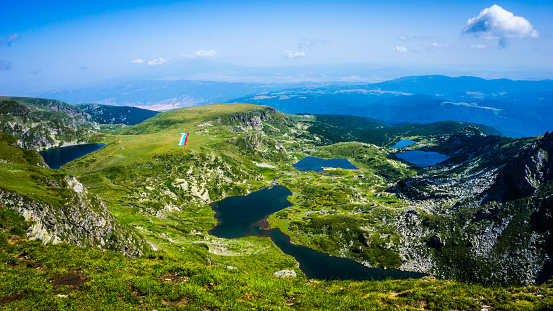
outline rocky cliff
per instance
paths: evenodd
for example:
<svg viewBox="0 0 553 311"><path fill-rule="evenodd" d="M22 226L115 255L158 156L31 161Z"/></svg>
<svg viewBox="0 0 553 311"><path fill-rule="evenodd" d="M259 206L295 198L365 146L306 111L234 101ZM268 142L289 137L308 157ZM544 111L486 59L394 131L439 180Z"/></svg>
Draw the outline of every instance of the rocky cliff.
<svg viewBox="0 0 553 311"><path fill-rule="evenodd" d="M549 180L553 179L553 162L551 158L553 154L553 135L547 132L541 140L537 141L530 147L523 150L509 161L498 173L497 177L493 185L487 193L484 202L492 201L505 202L510 201L534 194L540 185Z"/></svg>
<svg viewBox="0 0 553 311"><path fill-rule="evenodd" d="M46 167L41 158L35 151L24 149L13 145L16 140L4 134L0 134L0 205L17 211L28 220L34 223L28 230L27 235L30 239L39 239L46 243L55 243L66 242L81 246L98 248L106 250L114 250L132 257L140 255L147 248L146 241L131 230L117 222L114 217L101 200L87 191L76 179Z"/></svg>

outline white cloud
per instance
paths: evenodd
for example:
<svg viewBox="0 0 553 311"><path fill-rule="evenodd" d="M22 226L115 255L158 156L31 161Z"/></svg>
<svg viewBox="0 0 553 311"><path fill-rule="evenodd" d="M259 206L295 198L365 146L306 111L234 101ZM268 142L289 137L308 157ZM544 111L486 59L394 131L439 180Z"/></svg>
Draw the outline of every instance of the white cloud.
<svg viewBox="0 0 553 311"><path fill-rule="evenodd" d="M328 39L310 38L312 39L304 38L300 40L298 44L298 50L302 50L307 48L310 49L318 45L322 45L329 44L329 40Z"/></svg>
<svg viewBox="0 0 553 311"><path fill-rule="evenodd" d="M285 58L289 58L290 59L294 58L305 57L305 52L303 51L284 51L285 55Z"/></svg>
<svg viewBox="0 0 553 311"><path fill-rule="evenodd" d="M494 38L499 40L498 45L500 47L505 47L508 38L524 38L531 37L535 38L539 36L538 32L533 27L527 19L517 16L495 4L489 8L485 9L480 12L479 16L469 19L462 31L465 34L473 34L477 36L488 38Z"/></svg>
<svg viewBox="0 0 553 311"><path fill-rule="evenodd" d="M431 48L435 48L433 49L444 47L442 48L447 48L450 46L447 44L442 44L436 43L432 43Z"/></svg>
<svg viewBox="0 0 553 311"><path fill-rule="evenodd" d="M488 45L479 44L475 44L473 45L469 45L470 48L479 49L484 49L488 48Z"/></svg>
<svg viewBox="0 0 553 311"><path fill-rule="evenodd" d="M193 53L197 57L214 57L218 55L218 53L214 50L199 50Z"/></svg>
<svg viewBox="0 0 553 311"><path fill-rule="evenodd" d="M167 59L161 58L157 58L159 59L155 59L147 62L148 65L159 65L164 63L168 61Z"/></svg>
<svg viewBox="0 0 553 311"><path fill-rule="evenodd" d="M408 52L408 49L406 47L402 46L396 46L394 49L395 52L406 53Z"/></svg>
<svg viewBox="0 0 553 311"><path fill-rule="evenodd" d="M213 50L199 50L191 54L186 54L179 56L185 58L206 57L214 57L219 56L219 53L217 51Z"/></svg>
<svg viewBox="0 0 553 311"><path fill-rule="evenodd" d="M417 46L413 48L408 48L404 46L396 46L394 49L395 52L403 53L414 52L432 52L438 49L439 48L448 48L451 46L447 44L432 43L430 46L423 47L419 46Z"/></svg>
<svg viewBox="0 0 553 311"><path fill-rule="evenodd" d="M134 64L141 64L145 62L145 60L141 59L136 59L131 62Z"/></svg>
<svg viewBox="0 0 553 311"><path fill-rule="evenodd" d="M426 49L427 52L432 52L440 48L447 48L451 47L447 44L441 44L434 42L428 47Z"/></svg>

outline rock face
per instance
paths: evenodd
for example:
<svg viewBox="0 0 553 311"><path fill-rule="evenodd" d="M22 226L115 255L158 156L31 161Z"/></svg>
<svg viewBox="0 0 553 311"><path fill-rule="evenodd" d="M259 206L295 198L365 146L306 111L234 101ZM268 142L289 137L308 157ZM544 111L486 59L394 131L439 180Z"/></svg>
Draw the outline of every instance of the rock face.
<svg viewBox="0 0 553 311"><path fill-rule="evenodd" d="M289 131L289 127L295 125L293 121L275 109L270 107L263 107L261 108L253 109L249 111L234 113L219 119L220 122L228 125L231 130L235 132L246 132L250 130L255 130L259 131L262 130L266 132L275 132L285 133ZM271 126L268 128L265 127L264 122L270 122Z"/></svg>
<svg viewBox="0 0 553 311"><path fill-rule="evenodd" d="M434 235L427 241L426 245L432 248L434 248L438 249L444 246L445 246L445 244L438 236Z"/></svg>
<svg viewBox="0 0 553 311"><path fill-rule="evenodd" d="M86 142L91 133L88 129L93 127L93 124L87 120L88 115L81 112L77 109L67 104L56 101L38 100L26 104L36 108L34 112L22 103L14 100L6 100L0 99L0 133L5 133L16 137L18 145L30 149L36 149L38 150L61 146L65 144L69 144L82 143Z"/></svg>
<svg viewBox="0 0 553 311"><path fill-rule="evenodd" d="M525 149L507 163L499 172L494 184L490 189L483 202L495 201L502 202L507 202L533 194L537 189L539 185L548 180L553 179L553 162L550 155L553 154L553 135L547 132L541 141L537 142L529 148Z"/></svg>
<svg viewBox="0 0 553 311"><path fill-rule="evenodd" d="M84 187L78 181L73 178L66 177L61 183L60 188L66 188L71 195L62 207L57 207L25 198L19 194L5 191L0 188L0 204L18 211L25 219L35 223L28 229L27 236L31 239L39 239L46 243L56 243L65 242L85 247L94 247L107 250L113 250L130 257L140 256L146 246L146 241L129 229L124 227L116 221L111 213L103 203L96 197L88 193Z"/></svg>
<svg viewBox="0 0 553 311"><path fill-rule="evenodd" d="M545 232L553 229L553 196L549 196L542 204L540 208L532 214L530 218L530 222L532 226L532 230L541 232Z"/></svg>

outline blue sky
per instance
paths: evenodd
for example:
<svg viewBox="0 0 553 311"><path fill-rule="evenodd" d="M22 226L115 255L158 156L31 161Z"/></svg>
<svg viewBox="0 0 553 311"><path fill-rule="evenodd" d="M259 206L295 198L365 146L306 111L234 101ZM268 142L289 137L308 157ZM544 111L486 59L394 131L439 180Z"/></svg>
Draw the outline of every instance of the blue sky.
<svg viewBox="0 0 553 311"><path fill-rule="evenodd" d="M536 79L553 77L553 5L551 1L265 1L156 1L155 6L146 1L29 1L0 1L0 93L4 95L24 95L39 90L67 88L116 79L179 77L225 80L224 76L237 69L233 65L256 67L274 67L316 64L365 64L377 67L410 68L415 67L425 74L472 74L496 72L493 77ZM366 67L351 76L362 80L374 76ZM232 79L240 79L241 73L235 73Z"/></svg>

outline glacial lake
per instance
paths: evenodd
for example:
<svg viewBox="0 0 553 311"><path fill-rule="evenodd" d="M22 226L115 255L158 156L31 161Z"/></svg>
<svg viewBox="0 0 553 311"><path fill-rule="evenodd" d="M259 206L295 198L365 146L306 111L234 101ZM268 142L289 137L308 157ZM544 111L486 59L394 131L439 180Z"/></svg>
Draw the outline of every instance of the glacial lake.
<svg viewBox="0 0 553 311"><path fill-rule="evenodd" d="M277 247L286 254L292 256L299 264L301 270L308 278L324 280L377 280L419 278L426 276L426 274L413 272L407 272L394 269L387 269L369 268L350 259L331 256L303 246L292 244L289 237L277 229L269 229L266 219L269 215L292 205L286 198L292 194L287 188L280 186L272 186L252 193L246 196L229 197L211 204L219 223L209 233L215 236L223 238L235 238L249 236L269 237Z"/></svg>
<svg viewBox="0 0 553 311"><path fill-rule="evenodd" d="M389 147L392 148L397 149L409 146L414 144L417 142L410 140L401 140L393 146Z"/></svg>
<svg viewBox="0 0 553 311"><path fill-rule="evenodd" d="M308 156L295 163L293 167L301 171L309 171L322 172L322 168L325 167L348 169L358 170L359 168L352 164L349 160L344 158L332 159L324 159L316 157Z"/></svg>
<svg viewBox="0 0 553 311"><path fill-rule="evenodd" d="M397 157L420 167L425 167L434 165L449 159L449 156L445 155L435 152L429 152L417 150L408 151L403 153L397 153L395 154Z"/></svg>
<svg viewBox="0 0 553 311"><path fill-rule="evenodd" d="M65 164L90 153L98 150L105 146L104 142L99 144L92 144L76 145L56 148L38 152L43 158L45 162L50 168L54 169L58 169Z"/></svg>

